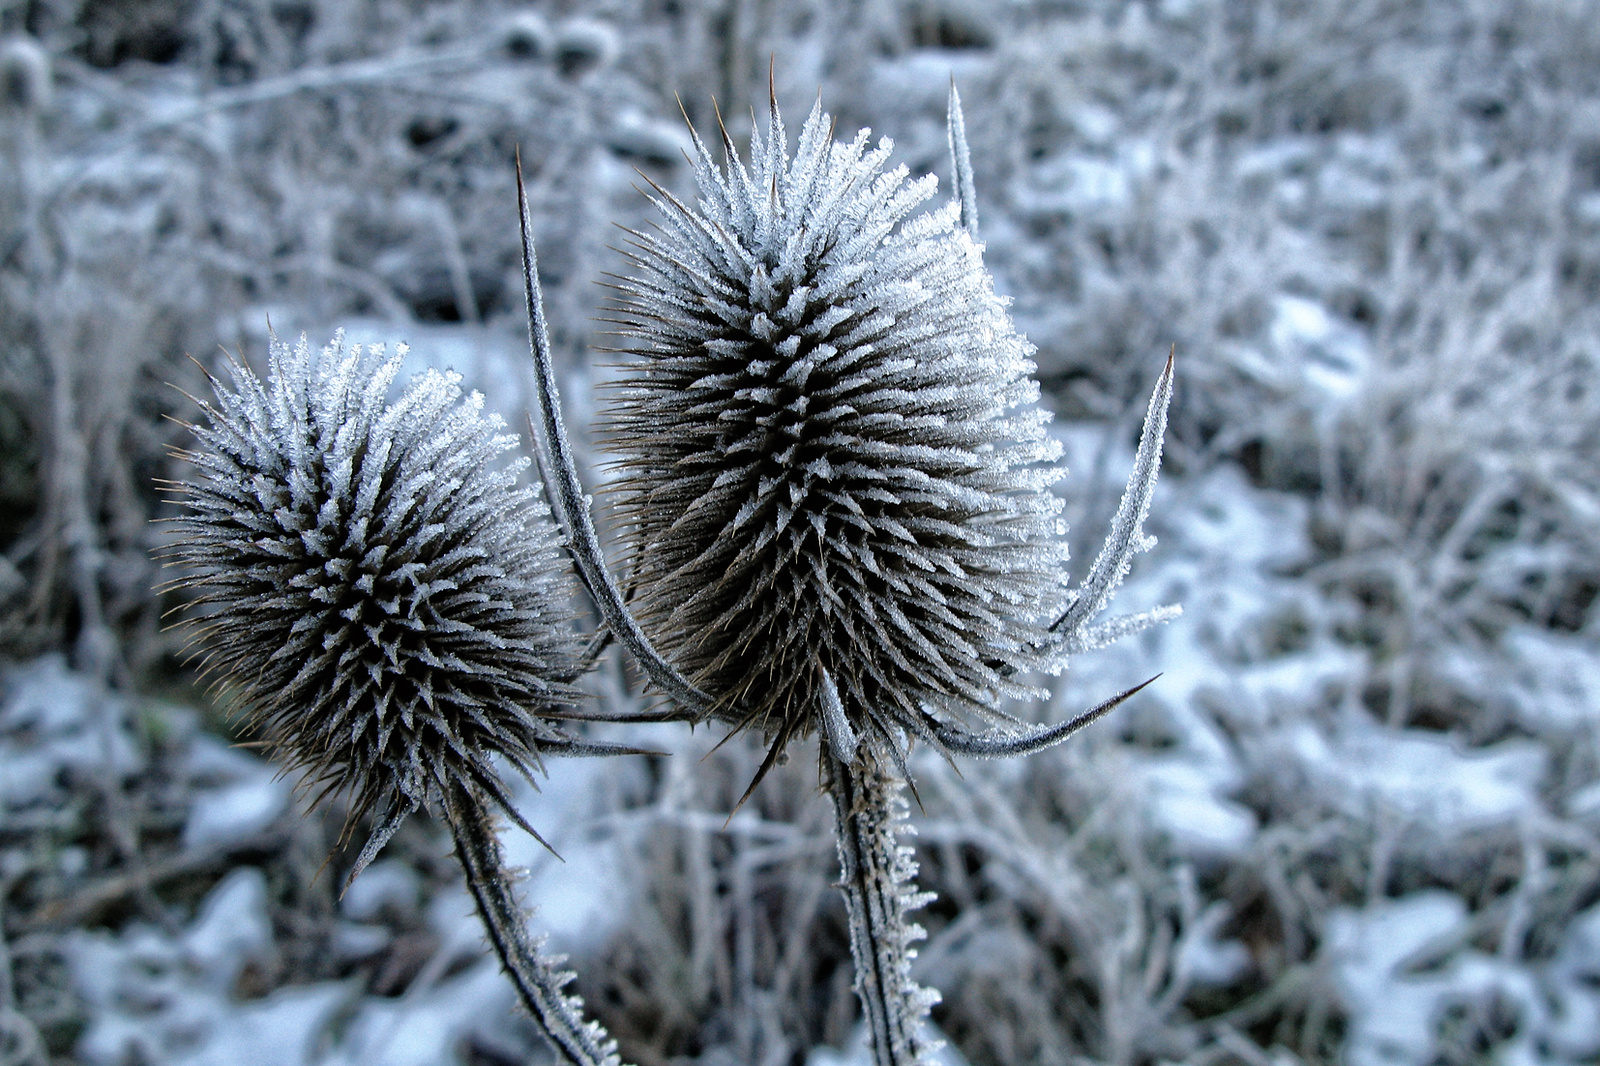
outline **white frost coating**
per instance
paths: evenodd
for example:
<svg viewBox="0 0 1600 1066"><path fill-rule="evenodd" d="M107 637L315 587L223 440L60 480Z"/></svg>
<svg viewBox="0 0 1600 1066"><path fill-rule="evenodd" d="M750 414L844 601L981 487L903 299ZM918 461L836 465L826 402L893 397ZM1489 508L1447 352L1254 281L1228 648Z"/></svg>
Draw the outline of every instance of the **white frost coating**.
<svg viewBox="0 0 1600 1066"><path fill-rule="evenodd" d="M1542 983L1554 1006L1550 1023L1550 1040L1553 1052L1571 1061L1591 1059L1600 1054L1600 907L1592 907L1574 918L1555 957L1548 966Z"/></svg>
<svg viewBox="0 0 1600 1066"><path fill-rule="evenodd" d="M1286 364L1297 369L1306 386L1323 394L1326 400L1315 408L1320 414L1330 415L1358 395L1368 376L1371 356L1361 331L1339 323L1322 303L1284 294L1275 303L1269 334L1276 356L1270 365Z"/></svg>
<svg viewBox="0 0 1600 1066"><path fill-rule="evenodd" d="M207 897L193 923L174 936L137 923L119 933L75 930L63 942L77 992L88 1009L89 1024L72 1051L74 1060L89 1066L118 1066L134 1060L171 1066L238 1066L260 1062L281 1066L415 1066L456 1061L457 1051L469 1034L477 1043L494 1036L513 1006L513 995L494 960L484 958L454 977L417 980L401 1000L360 994L347 980L285 987L262 999L239 1001L232 990L241 966L252 958L266 962L273 943L261 873L253 868L233 872ZM439 962L452 963L482 953L481 929L470 915L470 902L459 890L440 894L435 907L444 941Z"/></svg>
<svg viewBox="0 0 1600 1066"><path fill-rule="evenodd" d="M198 919L183 937L182 950L185 960L203 970L219 988L228 989L250 960L263 961L273 942L272 928L266 914L267 892L265 876L255 867L245 867L233 871L215 887L202 904Z"/></svg>
<svg viewBox="0 0 1600 1066"><path fill-rule="evenodd" d="M63 766L105 778L120 780L140 770L144 762L132 732L127 701L68 670L64 659L54 655L41 657L12 676L12 692L0 712L0 803L19 806L35 802L50 802L59 789L58 779Z"/></svg>
<svg viewBox="0 0 1600 1066"><path fill-rule="evenodd" d="M851 726L833 680L824 669L820 687L824 730L834 758L844 764L851 763L858 746L858 738Z"/></svg>
<svg viewBox="0 0 1600 1066"><path fill-rule="evenodd" d="M1433 1026L1441 995L1449 984L1439 978L1407 979L1401 965L1415 952L1455 931L1465 921L1466 909L1460 898L1446 892L1426 892L1359 911L1339 911L1329 917L1325 950L1334 966L1339 989L1357 1024L1347 1040L1346 1053L1351 1066L1392 1066L1425 1061L1433 1046Z"/></svg>
<svg viewBox="0 0 1600 1066"><path fill-rule="evenodd" d="M872 1039L874 1066L936 1066L943 1042L933 1038L926 1028L927 1011L942 998L937 991L918 986L909 975L916 951L912 945L926 936L925 931L906 916L934 898L915 890L913 849L898 842L900 836L915 832L908 822L903 780L869 746L853 764L829 757L826 787L835 811L836 836L856 973L855 989L861 999Z"/></svg>
<svg viewBox="0 0 1600 1066"><path fill-rule="evenodd" d="M354 865L356 874L370 862L407 814L436 799L448 781L469 779L516 821L490 760L497 753L529 773L544 754L594 752L539 713L576 698L569 685L577 650L555 535L533 493L515 486L520 462L499 465L496 458L515 443L475 393L463 397L458 375L425 370L392 403L387 399L405 353L388 356L382 345L346 345L342 334L316 353L303 336L292 346L272 336L266 381L241 364L227 367L232 387L217 380L189 460L194 473L178 490L183 505L168 555L188 571L171 586L190 593L204 612L189 617L209 673L233 684L288 767L306 771L312 791L344 790L376 826ZM235 790L197 811L189 843L231 835L216 819L259 823L269 818L275 795L260 784Z"/></svg>
<svg viewBox="0 0 1600 1066"><path fill-rule="evenodd" d="M1353 817L1377 808L1440 832L1458 833L1513 823L1541 806L1539 792L1549 755L1539 743L1513 740L1471 751L1432 735L1357 722L1327 739L1311 723L1296 724L1285 731L1288 757L1315 787Z"/></svg>
<svg viewBox="0 0 1600 1066"><path fill-rule="evenodd" d="M1134 555L1153 547L1154 539L1143 534L1143 524L1148 515L1158 475L1168 409L1172 395L1174 360L1170 357L1149 403L1134 466L1106 540L1082 585L1075 590L1072 604L1051 628L1064 645L1071 645L1093 618L1103 611L1127 573ZM1152 613L1151 622L1161 620Z"/></svg>
<svg viewBox="0 0 1600 1066"><path fill-rule="evenodd" d="M960 206L960 224L976 239L978 235L978 220L972 167L960 98L952 76L947 113L947 135L952 161L954 199Z"/></svg>
<svg viewBox="0 0 1600 1066"><path fill-rule="evenodd" d="M1185 857L1208 860L1240 857L1255 839L1258 827L1254 812L1224 795L1238 784L1230 778L1229 767L1186 755L1182 757L1156 758L1132 768L1131 772L1155 825L1168 836L1175 851Z"/></svg>
<svg viewBox="0 0 1600 1066"><path fill-rule="evenodd" d="M508 868L526 872L519 885L525 898L537 902L537 926L549 935L552 949L582 956L600 953L626 920L629 910L629 868L624 847L638 828L619 826L599 816L610 780L611 765L597 760L552 760L537 787L523 778L512 778L509 783L514 802L542 825L549 824L548 847L513 826L499 833Z"/></svg>
<svg viewBox="0 0 1600 1066"><path fill-rule="evenodd" d="M90 1023L73 1049L74 1059L88 1066L117 1066L132 1061L188 1066L233 1066L240 1063L267 1062L289 1066L317 1066L330 1061L317 1050L327 1042L329 1022L351 994L344 982L281 989L263 1000L235 1003L231 987L248 960L267 961L273 944L263 875L257 869L235 870L208 895L195 922L175 938L138 923L115 935L102 930L71 932L62 943L77 992L89 1009Z"/></svg>
<svg viewBox="0 0 1600 1066"><path fill-rule="evenodd" d="M841 1052L826 1046L813 1048L806 1057L805 1066L873 1066L871 1034L864 1024L857 1027L849 1042ZM953 1044L940 1037L934 1041L939 1047L930 1056L930 1066L968 1066L968 1061ZM926 1025L930 1032L937 1034L938 1028L929 1021Z"/></svg>
<svg viewBox="0 0 1600 1066"><path fill-rule="evenodd" d="M1181 606L1172 603L1133 614L1116 616L1104 622L1085 625L1071 634L1063 641L1062 649L1065 654L1070 655L1102 648L1153 626L1171 621L1181 616L1184 611Z"/></svg>
<svg viewBox="0 0 1600 1066"><path fill-rule="evenodd" d="M484 959L454 976L399 1000L373 998L364 1002L358 1014L351 1020L339 1050L316 1066L428 1066L459 1061L458 1051L468 1036L481 1030L485 1018L509 1015L514 998L494 963ZM471 906L457 897L455 903Z"/></svg>
<svg viewBox="0 0 1600 1066"><path fill-rule="evenodd" d="M576 974L563 968L565 956L547 956L542 950L544 937L534 938L528 933L525 911L498 840L481 801L467 786L456 784L445 799L458 859L467 873L467 883L489 939L522 1000L557 1053L574 1066L620 1066L616 1043L599 1023L584 1019L583 999L566 991Z"/></svg>
<svg viewBox="0 0 1600 1066"><path fill-rule="evenodd" d="M1497 1050L1498 1062L1550 1062L1538 1053L1534 1034L1547 1024L1548 1002L1530 974L1512 960L1458 948L1468 938L1467 908L1458 895L1431 889L1372 905L1362 910L1339 909L1329 917L1323 951L1350 1019L1343 1053L1348 1066L1401 1066L1433 1060L1438 1049L1437 1033L1446 1011L1453 1005L1497 999L1513 1008L1525 1024Z"/></svg>
<svg viewBox="0 0 1600 1066"><path fill-rule="evenodd" d="M393 860L384 860L371 865L352 881L339 902L341 911L348 917L359 922L374 920L387 908L401 915L415 913L422 888L420 875L407 864Z"/></svg>

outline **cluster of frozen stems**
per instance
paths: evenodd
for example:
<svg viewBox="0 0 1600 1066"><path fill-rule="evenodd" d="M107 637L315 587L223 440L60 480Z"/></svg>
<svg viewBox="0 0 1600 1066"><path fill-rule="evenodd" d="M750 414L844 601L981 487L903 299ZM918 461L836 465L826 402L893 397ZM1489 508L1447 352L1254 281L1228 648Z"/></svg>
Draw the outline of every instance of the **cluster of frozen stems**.
<svg viewBox="0 0 1600 1066"><path fill-rule="evenodd" d="M491 825L496 810L523 824L491 766L495 754L531 777L546 756L620 753L562 728L587 716L575 684L604 643L615 639L672 702L666 716L761 731L769 750L751 790L794 739L820 734L820 782L833 803L857 982L878 1066L927 1062L923 1017L939 996L910 980L917 906L903 797L908 749L919 740L946 755L1023 755L1057 743L1132 695L1132 689L1058 726L1032 726L1003 711L1001 700L1036 695L1026 676L1060 670L1068 656L1169 617L1176 608L1096 622L1138 550L1157 472L1172 377L1170 358L1150 403L1133 472L1104 547L1080 585L1068 589L1055 483L1062 473L1027 355L983 267L962 112L952 87L949 128L956 194L948 207L916 215L935 183L886 167L890 143L838 142L819 104L805 122L792 155L775 100L744 161L725 135L722 166L695 136L699 201L692 207L657 188L661 225L631 242L635 273L617 286L617 323L632 355L609 411L627 592L611 575L562 424L524 194L520 202L531 346L538 379L535 447L553 516L493 458L512 444L447 375L427 373L392 403L385 398L400 361L335 343L320 353L275 342L265 384L240 365L205 410L170 554L200 610L190 615L197 642L285 760L325 790L346 790L375 825L351 876L363 869L408 814L429 803L444 812L491 940L524 1001L562 1056L576 1064L616 1063L616 1046L563 988L570 979L529 935ZM578 646L560 553L563 544L602 621L586 652Z"/></svg>

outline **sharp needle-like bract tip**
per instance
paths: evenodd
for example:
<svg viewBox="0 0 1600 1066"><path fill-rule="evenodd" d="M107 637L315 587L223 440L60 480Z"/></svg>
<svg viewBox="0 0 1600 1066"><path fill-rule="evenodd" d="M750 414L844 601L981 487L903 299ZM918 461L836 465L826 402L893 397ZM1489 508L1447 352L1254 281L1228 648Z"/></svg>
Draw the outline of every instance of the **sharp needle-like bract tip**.
<svg viewBox="0 0 1600 1066"><path fill-rule="evenodd" d="M939 741L951 752L977 757L992 758L1029 755L1058 744L1082 729L1094 723L1161 676L1157 675L1101 703L1065 723L1018 733L998 733L975 735L952 728L940 730L937 735Z"/></svg>
<svg viewBox="0 0 1600 1066"><path fill-rule="evenodd" d="M851 726L836 686L827 670L819 666L820 679L819 684L822 706L822 721L827 741L840 763L848 764L853 761L859 742L857 735Z"/></svg>
<svg viewBox="0 0 1600 1066"><path fill-rule="evenodd" d="M712 100L713 108L720 134L726 151L731 157L736 154L734 143L726 127L717 99L713 95Z"/></svg>
<svg viewBox="0 0 1600 1066"><path fill-rule="evenodd" d="M978 223L974 181L969 147L966 135L963 112L953 73L952 72L947 115L947 137L952 160L953 199L960 205L960 223L973 238L977 239Z"/></svg>

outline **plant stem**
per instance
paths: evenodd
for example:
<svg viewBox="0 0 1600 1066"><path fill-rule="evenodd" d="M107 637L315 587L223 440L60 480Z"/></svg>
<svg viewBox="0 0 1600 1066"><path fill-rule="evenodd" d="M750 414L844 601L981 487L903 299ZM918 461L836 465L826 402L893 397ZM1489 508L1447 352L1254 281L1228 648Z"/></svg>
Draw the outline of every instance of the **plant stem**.
<svg viewBox="0 0 1600 1066"><path fill-rule="evenodd" d="M905 784L872 742L862 742L849 761L840 758L832 744L822 744L824 786L834 806L836 832L856 975L855 989L862 1002L871 1034L875 1066L914 1066L929 1062L938 1044L927 1039L922 1022L930 1006L940 1000L937 992L917 986L910 978L910 964L916 953L909 945L926 936L921 927L907 920L907 913L924 905L933 895L915 892L912 848L901 846L896 839L909 829L902 790Z"/></svg>
<svg viewBox="0 0 1600 1066"><path fill-rule="evenodd" d="M447 794L448 814L459 860L494 949L523 1001L558 1054L575 1066L621 1066L614 1041L598 1022L583 1020L582 999L561 991L574 975L559 968L562 958L543 956L525 928L525 913L514 896L511 873L505 868L501 847L484 803L469 785L455 781Z"/></svg>

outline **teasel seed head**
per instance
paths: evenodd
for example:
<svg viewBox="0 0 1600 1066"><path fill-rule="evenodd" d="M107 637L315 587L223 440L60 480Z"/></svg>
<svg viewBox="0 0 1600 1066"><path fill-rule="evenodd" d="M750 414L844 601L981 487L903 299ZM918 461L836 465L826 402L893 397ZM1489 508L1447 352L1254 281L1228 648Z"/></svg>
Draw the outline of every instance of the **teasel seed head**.
<svg viewBox="0 0 1600 1066"><path fill-rule="evenodd" d="M165 554L183 573L168 586L192 596L186 621L216 683L243 704L285 767L299 770L318 800L333 790L350 794L353 816L377 814L377 826L355 865L358 873L408 815L459 783L487 797L525 828L491 762L496 754L530 777L545 754L588 754L598 750L561 730L547 715L573 702L576 655L569 585L554 528L534 493L515 484L521 464L496 462L515 443L474 393L463 400L458 375L428 370L391 403L387 397L405 349L387 358L381 345L347 347L341 334L319 352L272 338L266 382L239 363L230 364L231 385L215 379L194 450L179 453L192 467L191 479L173 486L183 510Z"/></svg>
<svg viewBox="0 0 1600 1066"><path fill-rule="evenodd" d="M792 158L777 106L753 139L748 167L729 143L723 168L696 137L699 201L692 208L658 188L659 228L630 242L635 276L620 282L619 319L631 353L609 409L610 442L618 458L618 503L640 624L690 680L723 703L735 727L761 730L771 743L769 765L790 739L824 727L831 740L866 738L897 759L918 736L933 743L949 720L1015 721L995 711L1000 696L1031 694L1017 675L1053 664L1049 627L1066 602L1060 504L1049 488L1063 473L1033 376L1032 348L1014 329L955 204L914 215L935 190L935 179L907 180L905 167L886 169L891 142L869 147L867 130L840 144L818 103L803 126Z"/></svg>

